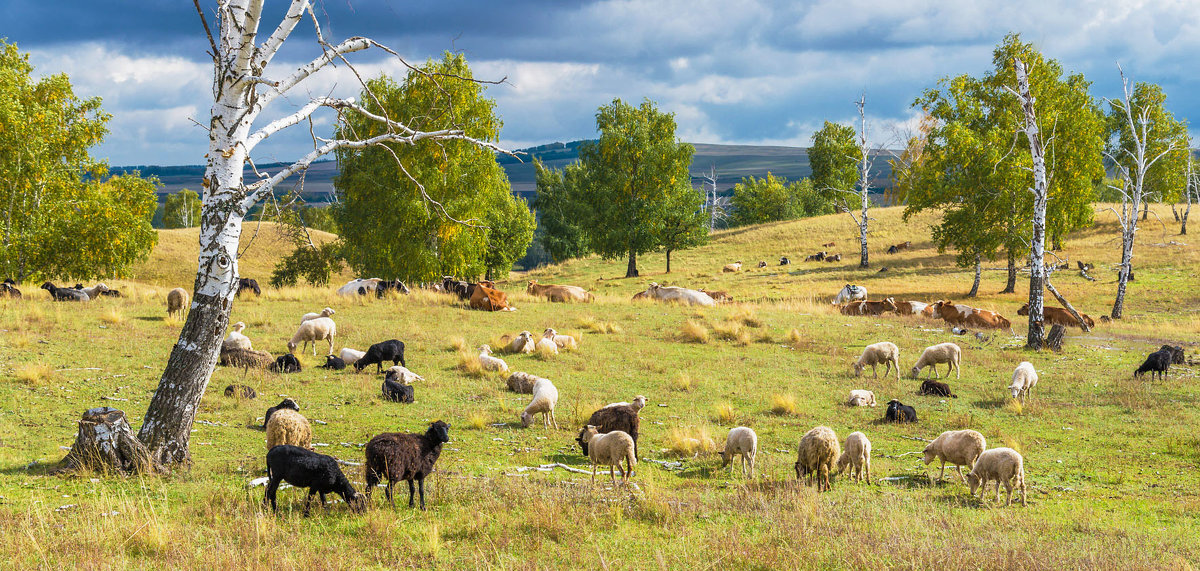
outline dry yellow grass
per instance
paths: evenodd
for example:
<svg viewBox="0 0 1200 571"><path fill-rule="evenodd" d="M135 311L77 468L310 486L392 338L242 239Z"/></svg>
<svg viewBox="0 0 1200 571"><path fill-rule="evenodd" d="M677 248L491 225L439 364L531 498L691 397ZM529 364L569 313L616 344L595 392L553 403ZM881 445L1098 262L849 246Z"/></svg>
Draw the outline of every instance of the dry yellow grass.
<svg viewBox="0 0 1200 571"><path fill-rule="evenodd" d="M45 383L55 376L55 371L50 365L40 362L28 364L18 368L15 373L15 377L19 380L30 385L39 385Z"/></svg>
<svg viewBox="0 0 1200 571"><path fill-rule="evenodd" d="M716 449L716 445L707 427L699 426L683 426L669 429L664 440L667 448L671 453L681 456L693 456L710 453Z"/></svg>
<svg viewBox="0 0 1200 571"><path fill-rule="evenodd" d="M694 320L688 320L682 325L679 336L681 341L695 343L707 343L709 340L709 330L701 323Z"/></svg>
<svg viewBox="0 0 1200 571"><path fill-rule="evenodd" d="M735 419L735 411L733 405L727 402L725 403L720 403L713 406L714 415L716 420L719 424L726 425L732 424Z"/></svg>
<svg viewBox="0 0 1200 571"><path fill-rule="evenodd" d="M479 355L475 353L465 350L460 350L458 356L458 361L457 368L466 375L473 378L481 378L485 376L486 372L483 368L479 360Z"/></svg>
<svg viewBox="0 0 1200 571"><path fill-rule="evenodd" d="M101 315L99 320L109 325L119 325L125 322L124 316L115 308L111 308Z"/></svg>
<svg viewBox="0 0 1200 571"><path fill-rule="evenodd" d="M770 409L773 414L780 415L794 415L797 410L797 401L795 396L791 394L773 394L770 399Z"/></svg>
<svg viewBox="0 0 1200 571"><path fill-rule="evenodd" d="M485 428L488 418L484 413L476 411L477 412L472 412L467 415L467 426L476 430L481 430Z"/></svg>
<svg viewBox="0 0 1200 571"><path fill-rule="evenodd" d="M670 384L672 389L685 392L690 391L696 384L693 378L684 372L680 372L670 380Z"/></svg>

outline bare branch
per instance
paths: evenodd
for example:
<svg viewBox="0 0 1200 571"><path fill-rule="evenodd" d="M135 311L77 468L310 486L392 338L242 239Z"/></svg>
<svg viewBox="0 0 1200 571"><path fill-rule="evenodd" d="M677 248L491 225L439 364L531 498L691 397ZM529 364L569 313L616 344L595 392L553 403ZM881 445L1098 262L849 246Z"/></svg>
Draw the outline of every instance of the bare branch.
<svg viewBox="0 0 1200 571"><path fill-rule="evenodd" d="M211 50L211 55L215 63L218 59L219 51L210 30L205 14L199 4L199 0L193 0L195 7L200 18L207 38L210 44Z"/></svg>
<svg viewBox="0 0 1200 571"><path fill-rule="evenodd" d="M261 72L267 66L303 16L304 12L310 5L309 0L293 0L287 13L275 30L263 44L256 50L251 67L257 69Z"/></svg>

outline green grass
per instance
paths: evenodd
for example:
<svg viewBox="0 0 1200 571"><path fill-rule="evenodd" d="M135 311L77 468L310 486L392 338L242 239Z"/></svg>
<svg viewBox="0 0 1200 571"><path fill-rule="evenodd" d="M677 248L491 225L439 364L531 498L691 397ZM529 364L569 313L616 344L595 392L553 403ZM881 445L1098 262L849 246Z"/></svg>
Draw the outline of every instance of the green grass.
<svg viewBox="0 0 1200 571"><path fill-rule="evenodd" d="M832 217L722 232L705 248L674 254L672 276L655 274L662 256L644 256L642 279L619 279L625 263L588 258L534 273L541 282L582 284L598 293L595 304L552 304L523 294L524 275L503 284L518 312L475 313L447 296L423 293L393 299L339 300L331 287L272 290L234 304L233 321L245 321L255 347L281 354L302 313L335 307L340 349L398 337L406 342L409 368L424 376L411 406L382 401L377 375L316 369L323 357L301 356L305 372L288 376L217 369L200 406L191 444L194 467L167 477L54 476L49 473L74 439L76 421L86 408L107 405L125 409L137 428L181 324L164 321L166 284L150 278L116 283L130 297L67 307L34 290L22 301L0 300L0 534L0 567L329 567L678 568L715 563L724 568L1165 568L1199 561L1200 412L1194 370L1180 366L1164 381L1133 381L1129 374L1159 342L1195 339L1200 330L1196 247L1145 245L1183 238L1144 231L1125 321L1069 335L1063 354L1025 352L1006 331L986 343L949 334L940 323L913 317L858 318L839 315L826 301L845 282L865 284L873 298L935 300L968 289L971 276L929 248L925 218L902 227L895 209L879 211L877 246L912 239L915 249L895 257L871 251L876 268L858 271L854 260L721 274L727 260L799 259L833 239L851 253L849 218ZM451 438L428 485L430 511L392 510L377 493L370 512L357 516L341 505L301 518L302 493L281 489L279 516L261 510L262 489L245 485L263 474L265 445L258 418L284 396L294 397L313 424L317 451L361 463L361 444L382 431L420 431L437 418L451 423ZM1005 508L971 498L956 478L930 488L918 451L942 430L979 429L993 446L1012 446L1025 454L1030 506ZM530 397L506 392L502 376L462 368L459 357L506 333L587 330L578 349L543 360L534 355L502 355L511 368L551 378L561 392L556 415L562 429L521 428L518 416ZM641 457L632 488L611 488L604 477L520 468L555 463L591 471L573 439L594 408L640 394L651 401L642 412ZM804 432L823 423L844 437L859 429L872 440L874 487L835 477L833 492L819 495L794 480L795 446ZM949 380L958 400L916 396L913 379L853 378L849 365L865 344L894 341L907 368L926 345L953 339L963 347L963 378ZM1067 239L1068 254L1097 265L1097 284L1065 271L1054 282L1079 308L1098 317L1112 300L1113 230L1105 225ZM727 290L737 299L757 302L702 309L627 301L650 280ZM725 433L741 424L759 433L758 479L746 481L718 468ZM847 408L841 403L857 387L874 391L881 404L894 397L916 407L922 421L909 426L882 424L883 408ZM1020 360L1032 360L1042 376L1033 398L1018 408L1005 396L1012 369ZM1014 318L1025 293L998 295L1003 272L988 272L979 304ZM221 392L230 383L250 384L261 395L255 400L225 399ZM708 331L707 343L687 342L680 336L690 321ZM181 253L170 271L194 265L194 254ZM361 490L360 468L345 469Z"/></svg>

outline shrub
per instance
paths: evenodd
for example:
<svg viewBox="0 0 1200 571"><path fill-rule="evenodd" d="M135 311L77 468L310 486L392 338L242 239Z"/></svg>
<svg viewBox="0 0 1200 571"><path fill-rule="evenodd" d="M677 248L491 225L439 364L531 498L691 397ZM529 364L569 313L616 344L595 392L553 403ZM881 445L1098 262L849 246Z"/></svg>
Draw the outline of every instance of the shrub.
<svg viewBox="0 0 1200 571"><path fill-rule="evenodd" d="M709 341L709 333L707 328L701 323L694 320L689 320L681 327L680 337L683 342L706 343Z"/></svg>
<svg viewBox="0 0 1200 571"><path fill-rule="evenodd" d="M790 394L772 394L770 401L770 406L772 413L779 415L792 415L796 413L797 405L795 396Z"/></svg>

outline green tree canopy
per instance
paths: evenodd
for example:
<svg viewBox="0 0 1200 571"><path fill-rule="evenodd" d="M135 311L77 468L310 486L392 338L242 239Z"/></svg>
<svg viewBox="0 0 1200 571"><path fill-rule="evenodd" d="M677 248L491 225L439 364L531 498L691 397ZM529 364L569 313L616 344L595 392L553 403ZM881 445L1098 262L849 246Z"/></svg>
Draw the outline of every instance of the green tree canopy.
<svg viewBox="0 0 1200 571"><path fill-rule="evenodd" d="M860 153L855 139L856 133L852 127L826 121L821 129L814 134L812 139L813 143L808 152L811 169L813 185L817 192L831 202L840 203L845 198L839 195L839 191L851 191L856 187L859 177L858 169Z"/></svg>
<svg viewBox="0 0 1200 571"><path fill-rule="evenodd" d="M666 256L666 272L670 274L671 252L679 250L688 249L705 244L708 238L708 214L702 210L704 195L690 185L690 179L680 179L672 189L668 189L657 227L657 239Z"/></svg>
<svg viewBox="0 0 1200 571"><path fill-rule="evenodd" d="M532 240L536 225L534 214L523 200L514 196L510 192L495 196L496 201L487 211L485 221L489 228L483 260L488 279L506 278L513 266L526 252Z"/></svg>
<svg viewBox="0 0 1200 571"><path fill-rule="evenodd" d="M198 227L201 208L201 200L199 194L186 188L167 196L164 206L163 227L168 229Z"/></svg>
<svg viewBox="0 0 1200 571"><path fill-rule="evenodd" d="M765 178L747 177L734 186L734 192L731 202L733 208L732 221L734 225L742 225L794 219L828 213L832 212L832 204L814 189L812 179L806 178L796 182L790 182L784 177L777 177L769 172Z"/></svg>
<svg viewBox="0 0 1200 571"><path fill-rule="evenodd" d="M541 231L538 236L539 243L556 263L586 255L589 251L581 223L582 205L577 201L585 180L585 174L581 163L572 163L560 170L548 168L539 160L535 160L537 195L533 205L537 212Z"/></svg>
<svg viewBox="0 0 1200 571"><path fill-rule="evenodd" d="M1139 82L1135 85L1130 103L1135 111L1135 120L1140 120L1137 112L1145 111L1147 121L1146 146L1145 153L1148 158L1157 157L1173 145L1173 149L1157 160L1147 171L1144 186L1147 206L1151 200L1173 203L1182 197L1182 192L1186 185L1186 165L1189 146L1187 123L1176 119L1172 113L1166 109L1166 96L1159 85ZM1110 105L1106 125L1108 154L1132 170L1134 145L1125 111Z"/></svg>

